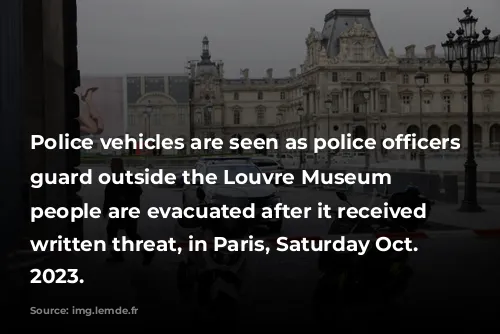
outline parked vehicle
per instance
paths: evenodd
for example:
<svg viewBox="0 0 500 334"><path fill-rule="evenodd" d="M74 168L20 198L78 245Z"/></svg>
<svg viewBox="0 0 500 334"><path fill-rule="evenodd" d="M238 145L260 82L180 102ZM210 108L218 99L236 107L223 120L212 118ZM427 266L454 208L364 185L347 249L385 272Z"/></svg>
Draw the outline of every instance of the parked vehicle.
<svg viewBox="0 0 500 334"><path fill-rule="evenodd" d="M284 168L290 169L297 168L299 165L299 158L289 153L281 153L279 154L274 154L270 156L278 161L282 164Z"/></svg>
<svg viewBox="0 0 500 334"><path fill-rule="evenodd" d="M270 157L252 157L251 160L262 172L269 173L284 172L285 168L282 163L280 163L277 159Z"/></svg>

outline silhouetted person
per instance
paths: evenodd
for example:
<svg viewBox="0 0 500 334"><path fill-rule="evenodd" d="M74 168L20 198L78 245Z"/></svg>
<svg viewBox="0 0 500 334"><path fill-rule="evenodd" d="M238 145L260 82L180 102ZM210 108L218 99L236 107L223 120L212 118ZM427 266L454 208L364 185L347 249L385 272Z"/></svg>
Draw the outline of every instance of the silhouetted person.
<svg viewBox="0 0 500 334"><path fill-rule="evenodd" d="M117 184L109 183L105 189L105 195L103 209L103 214L108 215L110 207L125 208L140 207L140 200L142 193L142 189L140 185L132 184ZM113 239L117 237L119 230L124 229L129 239L135 241L142 239L137 231L138 225L138 219L130 217L127 212L127 217L119 218L108 218L107 233L107 241L111 247ZM120 158L113 158L111 161L111 172L115 174L125 173L123 160ZM112 250L108 261L117 262L123 261L123 253ZM143 251L144 260L143 264L147 265L151 263L154 253Z"/></svg>

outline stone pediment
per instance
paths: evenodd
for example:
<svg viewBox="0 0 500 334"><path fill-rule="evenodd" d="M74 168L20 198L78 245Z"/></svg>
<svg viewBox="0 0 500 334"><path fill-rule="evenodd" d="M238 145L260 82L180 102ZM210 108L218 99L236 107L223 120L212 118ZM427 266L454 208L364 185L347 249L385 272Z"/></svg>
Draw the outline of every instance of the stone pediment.
<svg viewBox="0 0 500 334"><path fill-rule="evenodd" d="M366 28L360 23L354 23L354 25L349 29L341 33L340 37L343 38L349 38L353 37L364 38L375 38L377 37L375 32Z"/></svg>
<svg viewBox="0 0 500 334"><path fill-rule="evenodd" d="M429 96L433 96L434 94L434 92L428 89L426 89L422 91L423 95Z"/></svg>
<svg viewBox="0 0 500 334"><path fill-rule="evenodd" d="M413 96L413 91L406 89L399 92L400 97L405 96Z"/></svg>
<svg viewBox="0 0 500 334"><path fill-rule="evenodd" d="M378 64L397 63L397 57L388 57L378 51L377 50L378 37L375 31L367 28L360 23L355 23L352 27L339 35L338 54L333 59L329 59L326 61L328 65L332 65L345 62L350 63L369 63Z"/></svg>
<svg viewBox="0 0 500 334"><path fill-rule="evenodd" d="M441 95L442 97L447 96L453 96L454 94L454 92L448 89L447 89L443 91L442 90Z"/></svg>

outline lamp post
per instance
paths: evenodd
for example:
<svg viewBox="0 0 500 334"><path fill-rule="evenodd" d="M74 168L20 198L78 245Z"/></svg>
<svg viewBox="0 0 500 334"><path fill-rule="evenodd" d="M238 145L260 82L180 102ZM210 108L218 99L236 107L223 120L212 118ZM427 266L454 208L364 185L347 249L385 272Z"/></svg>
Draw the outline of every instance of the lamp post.
<svg viewBox="0 0 500 334"><path fill-rule="evenodd" d="M328 96L326 100L324 102L327 113L327 140L331 139L330 138L330 114L332 105L332 101L329 96ZM328 168L330 168L331 160L331 153L329 149L328 148L327 155L327 162Z"/></svg>
<svg viewBox="0 0 500 334"><path fill-rule="evenodd" d="M422 92L426 82L427 74L422 71L422 67L420 67L418 72L415 75L415 83L419 90L419 126L420 132L419 137L423 138L424 134L423 125L423 109L422 102L423 104L422 98L423 100ZM421 172L425 172L425 151L420 148L419 151L419 168Z"/></svg>
<svg viewBox="0 0 500 334"><path fill-rule="evenodd" d="M458 20L460 27L454 34L451 30L447 35L448 40L442 44L445 52L445 57L451 73L462 73L466 76L467 96L467 158L465 164L465 178L464 197L459 211L468 212L480 212L484 210L479 205L477 199L477 164L475 160L474 145L473 95L473 77L475 73L483 72L488 70L495 53L495 45L498 39L489 37L491 30L485 28L482 32L484 36L479 40L480 35L476 31L476 24L478 19L472 15L472 10L467 8L463 11L466 16ZM454 69L455 62L459 64L458 68Z"/></svg>
<svg viewBox="0 0 500 334"><path fill-rule="evenodd" d="M365 100L365 141L368 137L369 131L369 121L368 117L369 104L370 96L371 92L368 86L365 86L362 90L363 96ZM370 159L369 150L365 148L365 167L367 170L370 166Z"/></svg>
<svg viewBox="0 0 500 334"><path fill-rule="evenodd" d="M383 159L385 159L386 153L386 151L382 144L384 142L385 138L385 132L387 128L387 125L384 123L382 123L381 126L382 134L382 138L380 142L381 144L381 152Z"/></svg>
<svg viewBox="0 0 500 334"><path fill-rule="evenodd" d="M145 120L146 122L145 126L146 138L150 138L151 132L151 116L153 109L153 108L149 99L148 103L144 111ZM149 168L149 152L146 151L145 158L145 166Z"/></svg>
<svg viewBox="0 0 500 334"><path fill-rule="evenodd" d="M303 136L302 122L304 114L304 109L301 104L300 103L296 111L299 117L299 124L300 138L304 137ZM304 159L303 158L303 150L300 150L299 153L299 168L303 168Z"/></svg>

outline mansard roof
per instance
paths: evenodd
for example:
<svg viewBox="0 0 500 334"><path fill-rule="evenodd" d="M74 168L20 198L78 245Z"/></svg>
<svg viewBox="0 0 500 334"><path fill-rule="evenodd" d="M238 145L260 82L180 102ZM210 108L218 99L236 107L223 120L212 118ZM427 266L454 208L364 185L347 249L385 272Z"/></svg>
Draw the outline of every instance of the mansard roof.
<svg viewBox="0 0 500 334"><path fill-rule="evenodd" d="M373 32L376 36L375 46L376 44L376 55L383 57L387 56L384 48L373 25L371 18L370 10L364 9L335 9L326 15L324 21L324 25L322 33L323 41L327 51L327 56L330 58L336 57L339 53L340 49L340 44L339 40L342 33L346 32L356 24L361 24L363 28Z"/></svg>

